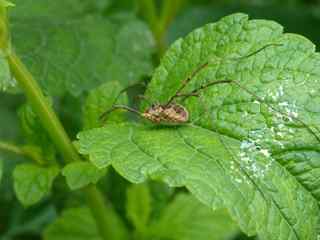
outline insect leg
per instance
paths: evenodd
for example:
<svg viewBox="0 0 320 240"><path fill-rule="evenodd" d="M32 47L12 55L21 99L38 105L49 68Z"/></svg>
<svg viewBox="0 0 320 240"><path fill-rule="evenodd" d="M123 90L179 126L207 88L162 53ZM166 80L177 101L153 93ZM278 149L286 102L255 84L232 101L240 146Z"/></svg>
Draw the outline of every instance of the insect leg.
<svg viewBox="0 0 320 240"><path fill-rule="evenodd" d="M287 117L293 118L295 120L299 123L305 128L320 142L320 138L312 128L307 124L303 121L297 117L293 116L289 116L288 114L284 113L273 106L267 103L260 97L255 94L255 93L243 86L237 81L233 80L232 83L236 85L240 88L245 91L249 94L255 97L259 102L264 104L274 111L283 115ZM314 127L318 133L320 133L320 129L316 126L314 126Z"/></svg>
<svg viewBox="0 0 320 240"><path fill-rule="evenodd" d="M166 106L170 105L174 100L175 99L181 94L181 92L185 87L193 78L195 76L203 69L208 66L209 63L207 62L197 67L195 71L191 73L191 75L186 78L182 83L182 84L176 92L168 101L165 105Z"/></svg>
<svg viewBox="0 0 320 240"><path fill-rule="evenodd" d="M209 65L210 61L207 62L199 66L192 72L190 76L189 76L183 81L181 86L180 86L176 92L168 101L165 105L166 106L170 105L174 100L182 95L181 92L186 86L201 70L205 68ZM251 57L260 52L272 46L283 46L283 44L277 43L269 43L271 44L267 44L259 49L247 55L236 58L224 59L225 60L240 60Z"/></svg>
<svg viewBox="0 0 320 240"><path fill-rule="evenodd" d="M116 104L116 103L121 95L125 92L132 88L136 86L139 86L146 87L146 84L143 82L138 82L136 83L135 83L126 87L119 92L115 99L113 103L113 105Z"/></svg>
<svg viewBox="0 0 320 240"><path fill-rule="evenodd" d="M138 95L134 98L136 98L140 100L145 100L150 106L154 103L150 100L152 99L150 99L144 95Z"/></svg>
<svg viewBox="0 0 320 240"><path fill-rule="evenodd" d="M267 44L259 49L251 53L250 53L247 55L235 58L230 58L226 60L240 60L248 58L255 55L260 52L272 46L283 46L283 44L279 43L269 43L271 44Z"/></svg>
<svg viewBox="0 0 320 240"><path fill-rule="evenodd" d="M190 92L185 94L180 94L176 96L178 97L182 97L182 101L183 101L192 96L196 96L197 97L199 95L200 91L205 89L211 86L221 84L231 83L234 81L230 80L218 80L220 81L216 81L210 82L206 84L202 85L199 87L195 89Z"/></svg>
<svg viewBox="0 0 320 240"><path fill-rule="evenodd" d="M198 96L201 91L211 86L219 84L228 83L234 84L252 96L258 101L263 104L264 104L269 108L278 113L287 117L293 118L295 121L299 123L306 129L320 142L320 137L315 133L317 132L320 133L320 129L316 126L314 126L316 132L306 123L297 117L293 116L289 116L285 113L279 110L275 107L270 104L267 103L260 97L252 91L245 87L237 81L233 80L222 80L218 81L214 81L200 86L189 93L183 94L178 95L177 97L182 97L182 101L183 101L190 97L194 96Z"/></svg>
<svg viewBox="0 0 320 240"><path fill-rule="evenodd" d="M101 121L105 121L109 114L116 110L125 110L136 114L140 116L142 115L142 113L135 109L129 107L125 105L113 105L113 107L108 110L101 115L100 118Z"/></svg>

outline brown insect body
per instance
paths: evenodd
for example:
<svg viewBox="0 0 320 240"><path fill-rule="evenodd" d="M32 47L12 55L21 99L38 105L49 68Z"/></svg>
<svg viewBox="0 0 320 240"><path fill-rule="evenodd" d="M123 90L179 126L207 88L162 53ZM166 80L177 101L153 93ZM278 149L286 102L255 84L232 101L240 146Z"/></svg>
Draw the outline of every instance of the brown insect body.
<svg viewBox="0 0 320 240"><path fill-rule="evenodd" d="M166 105L156 104L147 109L146 111L142 113L142 116L150 121L154 123L161 124L182 124L188 122L189 118L189 114L186 108L179 104L173 103L172 104Z"/></svg>

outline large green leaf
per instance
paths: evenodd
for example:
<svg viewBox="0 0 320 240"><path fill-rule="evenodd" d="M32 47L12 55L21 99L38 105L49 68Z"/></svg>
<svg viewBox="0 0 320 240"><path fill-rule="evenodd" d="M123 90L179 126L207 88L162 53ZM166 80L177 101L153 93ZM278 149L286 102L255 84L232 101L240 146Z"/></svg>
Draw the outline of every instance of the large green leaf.
<svg viewBox="0 0 320 240"><path fill-rule="evenodd" d="M72 0L58 1L43 0L36 4L32 1L16 0L16 8L13 12L11 20L12 24L12 37L14 47L31 72L49 94L60 95L67 91L74 95L93 88L104 82L111 80L121 81L124 85L133 83L143 76L149 75L152 69L151 55L153 51L153 41L152 36L146 25L136 19L131 19L120 23L110 21L102 16L83 14L81 1ZM131 39L128 45L127 39Z"/></svg>
<svg viewBox="0 0 320 240"><path fill-rule="evenodd" d="M23 205L28 206L36 203L44 197L49 194L54 179L58 175L59 171L57 167L41 167L34 164L19 164L15 169L13 174L14 180L14 188L16 193L19 200Z"/></svg>
<svg viewBox="0 0 320 240"><path fill-rule="evenodd" d="M275 22L263 20L249 20L245 14L235 14L224 18L218 22L196 30L183 39L176 41L167 52L148 87L146 95L154 101L164 103L173 96L184 80L202 65L208 63L192 80L184 89L185 93L211 81L226 80L233 80L233 83L217 85L202 91L199 98L190 98L183 103L189 111L191 123L184 126L170 127L128 123L120 124L111 124L101 128L79 133L79 149L82 154L88 154L95 165L101 168L111 165L121 174L132 182L142 182L149 177L162 179L173 186L185 186L202 202L214 208L225 207L248 235L260 234L261 239L295 239L312 240L316 238L319 218L319 156L320 149L317 125L320 120L320 99L317 95L320 87L318 83L320 75L320 55L314 52L315 46L306 39L298 35L282 33L282 27ZM282 45L268 47L249 57L237 59L242 56L247 56L270 43Z"/></svg>
<svg viewBox="0 0 320 240"><path fill-rule="evenodd" d="M186 194L180 194L175 197L173 202L169 204L163 212L159 220L152 224L148 230L149 234L157 239L184 240L228 240L235 236L240 231L224 209L217 210L213 212L210 208L201 204L198 200L191 196Z"/></svg>

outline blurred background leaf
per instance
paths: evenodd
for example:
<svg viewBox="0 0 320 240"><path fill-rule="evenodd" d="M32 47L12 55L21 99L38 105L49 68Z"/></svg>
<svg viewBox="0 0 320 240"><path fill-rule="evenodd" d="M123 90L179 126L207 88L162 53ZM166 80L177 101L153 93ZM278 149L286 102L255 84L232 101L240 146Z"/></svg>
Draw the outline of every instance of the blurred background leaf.
<svg viewBox="0 0 320 240"><path fill-rule="evenodd" d="M12 13L11 19L13 44L17 52L35 77L40 83L47 94L54 96L64 95L67 91L76 97L84 91L89 90L109 80L116 80L126 85L134 83L142 77L150 75L153 68L151 56L154 50L152 34L144 23L133 17L123 18L119 22L115 19L110 20L94 13L88 12L88 2L76 0L57 1L53 2L48 0L36 2L16 0L16 6ZM128 45L129 35L131 40Z"/></svg>

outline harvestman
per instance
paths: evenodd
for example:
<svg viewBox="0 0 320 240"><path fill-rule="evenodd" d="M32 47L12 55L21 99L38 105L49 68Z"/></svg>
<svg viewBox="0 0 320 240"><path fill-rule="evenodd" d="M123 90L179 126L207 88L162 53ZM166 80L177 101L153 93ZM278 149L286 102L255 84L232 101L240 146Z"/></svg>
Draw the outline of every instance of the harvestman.
<svg viewBox="0 0 320 240"><path fill-rule="evenodd" d="M175 102L176 99L181 98L182 102L188 98L193 96L198 97L201 91L212 86L220 84L234 84L256 98L256 100L267 105L270 109L283 115L289 117L288 114L284 113L267 103L260 97L253 92L241 85L238 81L232 80L221 80L210 82L199 87L195 89L188 93L182 93L183 90L187 85L200 71L208 66L210 62L206 62L198 67L194 72L183 81L181 85L173 96L164 104L153 104L143 112L141 112L135 109L125 105L120 105L114 104L112 108L103 113L100 117L101 120L105 120L110 113L116 110L122 109L136 114L143 118L148 120L155 124L172 124L176 125L183 124L187 123L189 119L189 113L187 109L182 105ZM236 60L239 60L250 57L258 53L271 46L282 46L282 44L273 44L275 43L266 45L258 50L243 57L236 58ZM297 117L293 117L297 121L313 135L320 143L320 137L305 123ZM320 132L318 128L315 129ZM288 118L293 118L291 116Z"/></svg>

